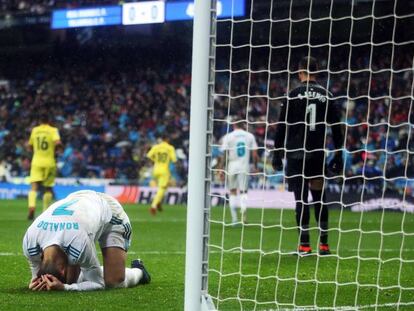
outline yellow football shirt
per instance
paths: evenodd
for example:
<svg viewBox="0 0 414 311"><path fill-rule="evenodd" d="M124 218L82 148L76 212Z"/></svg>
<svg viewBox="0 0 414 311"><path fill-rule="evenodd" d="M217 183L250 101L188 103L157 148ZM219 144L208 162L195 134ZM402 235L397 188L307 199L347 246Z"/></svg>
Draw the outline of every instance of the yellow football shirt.
<svg viewBox="0 0 414 311"><path fill-rule="evenodd" d="M147 157L151 159L154 163L154 172L159 172L170 173L169 166L170 162L175 162L177 161L176 157L175 148L171 145L166 142L161 142L161 143L154 145L147 154Z"/></svg>
<svg viewBox="0 0 414 311"><path fill-rule="evenodd" d="M33 151L32 166L47 167L51 167L56 166L55 157L55 150L56 142L60 141L59 133L57 128L51 126L46 124L42 124L33 128L30 137L29 144L33 147Z"/></svg>

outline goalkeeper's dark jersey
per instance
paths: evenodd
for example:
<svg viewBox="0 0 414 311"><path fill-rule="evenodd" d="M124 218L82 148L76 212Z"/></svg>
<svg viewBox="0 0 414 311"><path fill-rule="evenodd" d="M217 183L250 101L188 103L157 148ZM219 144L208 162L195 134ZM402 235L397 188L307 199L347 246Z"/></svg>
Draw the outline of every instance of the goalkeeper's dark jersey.
<svg viewBox="0 0 414 311"><path fill-rule="evenodd" d="M281 111L276 133L275 138L275 149L284 150L287 158L299 159L303 158L306 151L306 158L323 156L323 151L326 147L326 143L327 125L332 127L332 131L335 148L338 149L342 148L343 142L343 136L340 121L340 111L336 107L335 103L331 99L333 94L315 82L311 81L302 83L300 86L290 91L288 97L281 106Z"/></svg>

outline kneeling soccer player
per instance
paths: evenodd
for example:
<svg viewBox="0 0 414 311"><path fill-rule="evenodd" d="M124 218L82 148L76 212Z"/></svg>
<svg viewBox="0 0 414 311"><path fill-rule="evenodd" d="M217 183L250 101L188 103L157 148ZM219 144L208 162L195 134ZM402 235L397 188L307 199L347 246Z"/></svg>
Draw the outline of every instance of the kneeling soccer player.
<svg viewBox="0 0 414 311"><path fill-rule="evenodd" d="M141 260L133 260L131 269L125 267L126 255L130 242L131 226L127 215L117 200L110 196L105 194L87 190L75 192L64 199L56 202L40 215L35 220L28 229L23 240L23 253L28 259L32 274L29 289L36 291L45 290L58 290L83 291L119 287L131 287L141 284L148 284L151 279ZM100 266L95 247L95 241L99 241L103 257L103 267Z"/></svg>

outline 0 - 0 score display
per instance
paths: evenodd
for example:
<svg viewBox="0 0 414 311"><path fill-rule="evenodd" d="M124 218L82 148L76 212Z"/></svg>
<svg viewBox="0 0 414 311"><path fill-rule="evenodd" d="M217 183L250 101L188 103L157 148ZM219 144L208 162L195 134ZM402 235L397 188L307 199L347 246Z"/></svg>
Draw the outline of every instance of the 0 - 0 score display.
<svg viewBox="0 0 414 311"><path fill-rule="evenodd" d="M194 9L194 0L173 0L169 1L150 1L127 3L121 5L111 6L104 6L74 9L61 9L52 11L51 26L52 29L58 29L115 25L132 25L162 23L172 21L189 20L193 19ZM245 0L217 0L217 10L218 18L239 17L245 15Z"/></svg>

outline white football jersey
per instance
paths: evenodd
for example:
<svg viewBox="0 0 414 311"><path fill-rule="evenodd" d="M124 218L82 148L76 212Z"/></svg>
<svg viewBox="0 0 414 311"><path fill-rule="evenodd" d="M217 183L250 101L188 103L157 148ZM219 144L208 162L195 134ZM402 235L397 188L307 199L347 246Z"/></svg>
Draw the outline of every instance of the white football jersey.
<svg viewBox="0 0 414 311"><path fill-rule="evenodd" d="M235 129L235 130L227 134L223 137L221 147L221 151L228 151L228 165L227 169L229 174L248 173L249 171L250 156L251 150L254 150L258 148L254 135L244 130L240 129Z"/></svg>
<svg viewBox="0 0 414 311"><path fill-rule="evenodd" d="M87 282L69 285L65 285L65 289L70 290L86 290L104 288L104 282L102 272L96 252L95 242L100 236L107 225L111 221L112 215L111 209L104 195L93 191L79 191L71 194L64 199L56 202L40 215L35 220L28 229L23 240L23 249L24 255L28 258L32 273L32 278L36 277L41 261L41 256L42 250L51 245L58 245L64 250L68 257L68 263L71 265L80 265L84 280L88 280Z"/></svg>

